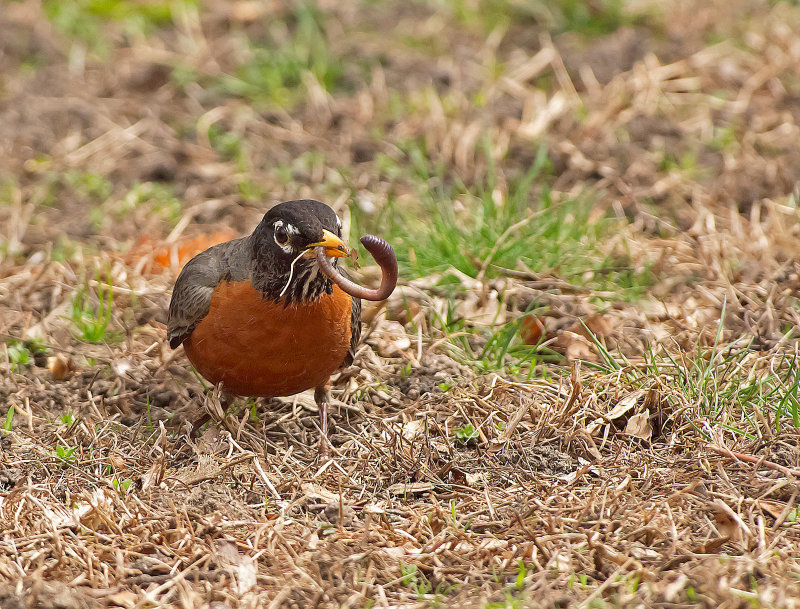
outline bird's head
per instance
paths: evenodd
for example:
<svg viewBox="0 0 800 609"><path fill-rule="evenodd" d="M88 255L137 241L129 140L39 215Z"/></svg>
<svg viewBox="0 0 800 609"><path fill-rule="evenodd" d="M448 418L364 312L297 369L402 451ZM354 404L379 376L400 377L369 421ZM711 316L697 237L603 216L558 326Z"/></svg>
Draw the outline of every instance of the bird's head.
<svg viewBox="0 0 800 609"><path fill-rule="evenodd" d="M251 236L254 265L254 286L268 298L274 300L285 298L287 303L318 298L324 292L330 292L332 288L330 280L319 271L315 251L315 247L324 247L327 256L334 258L348 256L348 250L341 238L342 227L339 219L329 206L315 200L298 200L278 204L267 212Z"/></svg>

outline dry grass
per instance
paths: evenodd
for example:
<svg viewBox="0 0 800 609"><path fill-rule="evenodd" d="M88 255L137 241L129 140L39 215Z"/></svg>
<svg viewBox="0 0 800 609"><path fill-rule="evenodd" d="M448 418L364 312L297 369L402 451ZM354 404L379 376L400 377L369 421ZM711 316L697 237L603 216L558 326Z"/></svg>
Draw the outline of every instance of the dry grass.
<svg viewBox="0 0 800 609"><path fill-rule="evenodd" d="M800 51L795 38L800 10L787 4L640 2L620 15L594 7L586 24L552 5L500 20L487 4L320 3L320 17L306 21L284 3L187 2L156 30L131 30L129 22L105 22L85 46L52 25L41 2L24 0L2 6L0 46L0 392L5 430L0 432L0 607L487 607L795 607L800 596L797 338L800 334L800 226L797 207ZM593 204L586 230L602 217L618 220L597 248L587 245L585 270L502 268L490 246L475 278L456 271L406 278L389 306L366 311L365 342L353 367L336 378L332 460L318 461L315 406L307 395L255 404L242 401L225 418L179 352L165 344L164 311L186 238L223 231L247 232L271 202L309 196L328 201L354 226L390 230L383 210L420 213L419 193L452 193L455 210L468 210L479 189L501 210L535 159L543 145L553 167L535 184L531 212L547 189L556 205L590 194ZM258 62L258 39L316 59L303 71L280 59L285 86L273 96L224 77ZM640 297L623 299L607 280L621 266L643 280ZM533 307L543 343L523 353L516 327ZM195 442L187 437L185 423L204 407L216 420ZM514 241L530 220L514 218L503 237ZM403 231L390 235L414 259ZM494 347L512 337L511 351Z"/></svg>

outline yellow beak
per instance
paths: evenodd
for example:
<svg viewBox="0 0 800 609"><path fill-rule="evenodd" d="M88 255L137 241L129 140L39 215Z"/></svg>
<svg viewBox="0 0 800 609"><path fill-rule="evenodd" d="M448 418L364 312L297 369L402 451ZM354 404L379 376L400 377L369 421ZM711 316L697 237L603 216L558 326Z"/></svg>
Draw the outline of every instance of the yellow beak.
<svg viewBox="0 0 800 609"><path fill-rule="evenodd" d="M342 240L328 230L323 230L323 235L324 239L322 241L310 244L305 249L313 254L313 248L318 247L324 247L326 255L329 257L348 257L348 249Z"/></svg>

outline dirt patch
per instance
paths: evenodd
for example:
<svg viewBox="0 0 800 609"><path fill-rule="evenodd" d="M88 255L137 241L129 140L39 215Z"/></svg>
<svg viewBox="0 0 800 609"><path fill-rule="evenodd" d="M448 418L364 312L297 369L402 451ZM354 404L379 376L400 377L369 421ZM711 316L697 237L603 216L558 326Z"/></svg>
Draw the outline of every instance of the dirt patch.
<svg viewBox="0 0 800 609"><path fill-rule="evenodd" d="M408 399L416 400L427 395L444 392L454 383L459 383L471 376L469 369L443 354L428 353L424 355L419 367L410 367L408 376L399 378L397 386Z"/></svg>
<svg viewBox="0 0 800 609"><path fill-rule="evenodd" d="M614 32L591 43L582 49L576 47L585 44L573 35L567 34L560 37L556 43L563 54L565 64L574 74L579 82L578 69L582 66L588 66L599 83L606 85L617 75L629 70L653 48L652 36L651 31L641 28L622 27Z"/></svg>
<svg viewBox="0 0 800 609"><path fill-rule="evenodd" d="M18 586L6 585L0 587L0 605L5 609L30 609L44 607L55 609L92 609L102 606L99 602L86 593L74 588L66 587L62 584L58 584L37 579L30 583Z"/></svg>

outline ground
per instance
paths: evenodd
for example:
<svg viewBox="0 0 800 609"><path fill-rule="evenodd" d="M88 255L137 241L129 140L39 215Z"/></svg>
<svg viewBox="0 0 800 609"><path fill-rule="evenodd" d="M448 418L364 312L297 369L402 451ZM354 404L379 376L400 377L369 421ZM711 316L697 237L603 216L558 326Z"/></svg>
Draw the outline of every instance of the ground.
<svg viewBox="0 0 800 609"><path fill-rule="evenodd" d="M800 595L800 455L797 348L800 335L800 231L797 176L800 169L800 9L794 2L521 1L236 0L0 0L0 604L3 608L476 607L798 607ZM341 216L350 242L371 231L393 243L401 268L400 285L388 303L364 307L364 339L353 365L334 376L330 459L319 457L316 407L311 396L238 401L224 414L217 395L166 342L165 321L171 286L185 259L214 243L248 233L275 202L308 196L328 202ZM374 286L380 276L362 249L357 279ZM207 410L213 419L193 440L188 424Z"/></svg>

